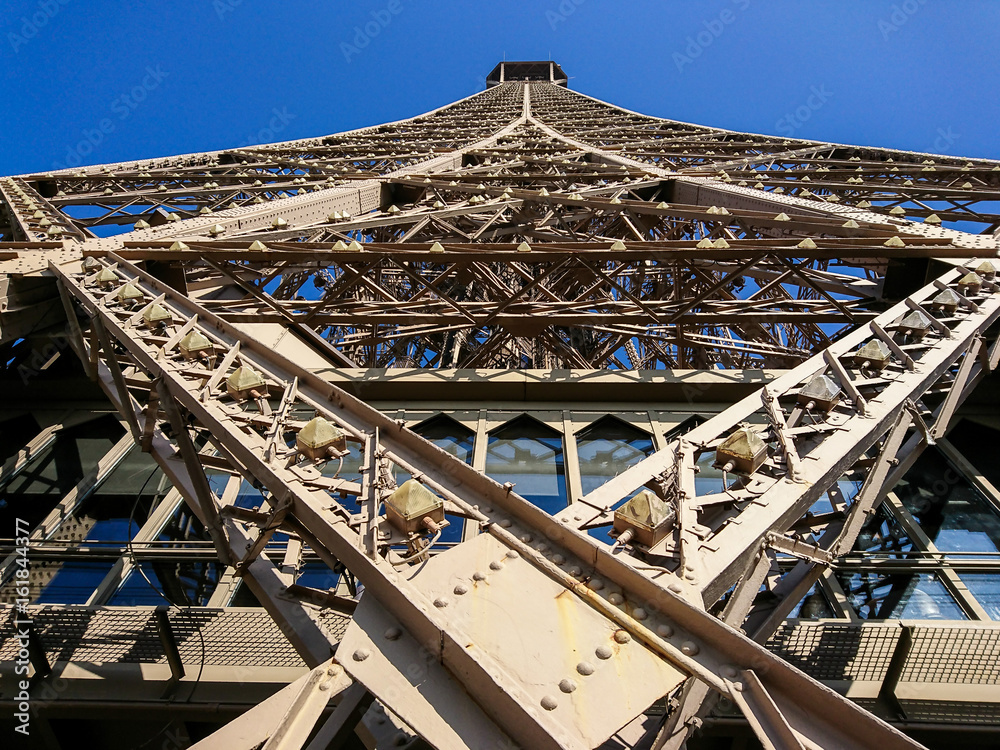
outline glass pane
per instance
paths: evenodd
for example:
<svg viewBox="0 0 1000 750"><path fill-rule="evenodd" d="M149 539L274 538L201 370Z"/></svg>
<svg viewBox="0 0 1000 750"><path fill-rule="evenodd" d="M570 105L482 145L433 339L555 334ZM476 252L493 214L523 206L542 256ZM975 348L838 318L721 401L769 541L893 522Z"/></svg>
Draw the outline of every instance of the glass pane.
<svg viewBox="0 0 1000 750"><path fill-rule="evenodd" d="M985 609L992 620L1000 620L1000 574L994 573L961 573L960 578L975 597Z"/></svg>
<svg viewBox="0 0 1000 750"><path fill-rule="evenodd" d="M322 590L330 590L335 589L339 581L340 574L333 571L323 562L312 562L304 564L296 580L296 584Z"/></svg>
<svg viewBox="0 0 1000 750"><path fill-rule="evenodd" d="M103 561L77 561L61 563L53 576L45 583L48 571L42 570L42 591L33 601L37 604L84 604L114 565L114 559Z"/></svg>
<svg viewBox="0 0 1000 750"><path fill-rule="evenodd" d="M515 485L514 491L546 512L556 513L567 505L563 452L561 436L557 432L526 416L522 416L501 427L489 436L486 466L486 473L500 483L510 482Z"/></svg>
<svg viewBox="0 0 1000 750"><path fill-rule="evenodd" d="M884 554L888 553L892 557L903 557L902 553L912 550L914 545L897 520L890 512L884 503L865 522L858 536L853 549L855 552L880 553Z"/></svg>
<svg viewBox="0 0 1000 750"><path fill-rule="evenodd" d="M939 550L954 552L1000 552L1000 513L967 479L951 466L936 448L928 448L895 489L898 496Z"/></svg>
<svg viewBox="0 0 1000 750"><path fill-rule="evenodd" d="M114 606L158 606L166 603L164 598L174 604L182 606L205 606L218 582L221 566L217 561L146 561L140 563L143 572L134 569L107 603Z"/></svg>
<svg viewBox="0 0 1000 750"><path fill-rule="evenodd" d="M964 458L977 468L988 481L995 486L1000 486L1000 464L996 459L996 447L1000 441L1000 431L971 420L963 419L948 434L948 441L961 452Z"/></svg>
<svg viewBox="0 0 1000 750"><path fill-rule="evenodd" d="M869 571L852 573L838 572L837 577L848 596L851 604L860 617L870 619L963 620L968 618L948 592L942 582L933 574L881 574Z"/></svg>
<svg viewBox="0 0 1000 750"><path fill-rule="evenodd" d="M615 418L605 417L581 432L577 438L577 450L579 461L582 494L586 495L629 467L651 454L654 448L651 436L644 432Z"/></svg>
<svg viewBox="0 0 1000 750"><path fill-rule="evenodd" d="M788 615L789 619L815 619L834 618L835 614L826 597L819 583L816 583Z"/></svg>
<svg viewBox="0 0 1000 750"><path fill-rule="evenodd" d="M471 463L474 440L474 432L454 420L441 415L424 422L414 428L415 432L465 463Z"/></svg>

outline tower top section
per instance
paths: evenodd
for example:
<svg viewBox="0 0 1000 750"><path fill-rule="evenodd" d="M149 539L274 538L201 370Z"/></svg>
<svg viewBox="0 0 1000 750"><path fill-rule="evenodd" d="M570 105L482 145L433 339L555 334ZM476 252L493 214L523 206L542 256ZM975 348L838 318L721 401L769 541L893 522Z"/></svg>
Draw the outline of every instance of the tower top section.
<svg viewBox="0 0 1000 750"><path fill-rule="evenodd" d="M505 82L534 82L550 82L568 88L568 79L561 67L553 61L505 61L497 64L487 78L487 89Z"/></svg>

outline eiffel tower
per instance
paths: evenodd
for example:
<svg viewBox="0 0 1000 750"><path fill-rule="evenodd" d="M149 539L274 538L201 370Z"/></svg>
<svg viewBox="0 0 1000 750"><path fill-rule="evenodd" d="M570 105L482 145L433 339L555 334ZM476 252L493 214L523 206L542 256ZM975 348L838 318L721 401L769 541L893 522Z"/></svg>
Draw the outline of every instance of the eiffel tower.
<svg viewBox="0 0 1000 750"><path fill-rule="evenodd" d="M571 90L555 61L498 63L485 91L410 119L317 138L0 179L0 342L8 377L5 419L49 387L51 412L74 392L99 393L125 427L112 452L86 468L91 484L52 501L30 533L33 560L54 560L28 597L16 591L16 552L4 564L5 609L34 617L32 665L41 680L87 638L66 639L68 616L95 621L146 562L202 554L197 584L178 577L169 608L142 610L173 690L208 680L219 637L251 663L288 640L303 675L191 747L666 748L743 746L750 731L765 748L914 748L940 741L956 723L997 729L996 658L1000 634L988 621L997 605L971 583L998 571L988 553L969 570L947 559L918 502L923 481L937 512L957 484L975 495L983 525L958 529L1000 542L1000 497L971 435L993 435L1000 293L994 265L1000 233L1000 162L742 133L640 115ZM159 530L133 540L95 592L70 602L43 597L64 561L85 554L97 513L74 535L52 533L126 454L154 461L194 534L158 548ZM209 633L212 618L225 618L224 588L248 590L273 621L272 636ZM0 486L9 488L67 425L55 422L8 451Z"/></svg>

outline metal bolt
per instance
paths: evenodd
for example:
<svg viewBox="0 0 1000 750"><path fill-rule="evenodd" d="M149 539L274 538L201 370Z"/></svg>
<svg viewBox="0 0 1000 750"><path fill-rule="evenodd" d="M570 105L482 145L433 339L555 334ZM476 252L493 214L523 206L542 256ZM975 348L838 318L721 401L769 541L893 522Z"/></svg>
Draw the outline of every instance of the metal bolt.
<svg viewBox="0 0 1000 750"><path fill-rule="evenodd" d="M572 693L577 689L578 685L574 680L566 678L560 681L559 686L560 690L565 693Z"/></svg>
<svg viewBox="0 0 1000 750"><path fill-rule="evenodd" d="M541 700L541 705L545 710L550 711L554 710L558 705L557 700L552 696L544 696Z"/></svg>
<svg viewBox="0 0 1000 750"><path fill-rule="evenodd" d="M582 575L582 569L577 566L572 566L567 571L570 575L574 577L578 577Z"/></svg>
<svg viewBox="0 0 1000 750"><path fill-rule="evenodd" d="M560 554L555 554L552 558L552 562L557 565L562 565L565 561L565 557Z"/></svg>
<svg viewBox="0 0 1000 750"><path fill-rule="evenodd" d="M605 660L610 659L613 654L611 648L605 645L600 645L595 651L596 656L600 659Z"/></svg>
<svg viewBox="0 0 1000 750"><path fill-rule="evenodd" d="M616 642L620 644L628 643L632 639L629 633L623 630L619 629L615 633L613 637Z"/></svg>
<svg viewBox="0 0 1000 750"><path fill-rule="evenodd" d="M473 575L473 580L478 581L482 581L486 579L486 574L480 571L476 571Z"/></svg>
<svg viewBox="0 0 1000 750"><path fill-rule="evenodd" d="M637 620L641 621L647 619L648 615L645 609L641 608L636 608L633 612L633 617Z"/></svg>
<svg viewBox="0 0 1000 750"><path fill-rule="evenodd" d="M673 627L667 624L661 624L657 626L657 633L660 637L664 638L668 638L672 636L674 632Z"/></svg>
<svg viewBox="0 0 1000 750"><path fill-rule="evenodd" d="M608 597L608 601L615 606L619 606L624 603L624 598L619 592L613 592Z"/></svg>
<svg viewBox="0 0 1000 750"><path fill-rule="evenodd" d="M520 536L520 541L527 544L528 543L532 542L533 538L534 537L530 534L527 534L527 533Z"/></svg>
<svg viewBox="0 0 1000 750"><path fill-rule="evenodd" d="M367 659L370 655L370 651L366 649L362 648L355 651L352 656L355 661L361 662Z"/></svg>
<svg viewBox="0 0 1000 750"><path fill-rule="evenodd" d="M684 641L681 646L681 650L685 655L692 656L699 654L700 649L698 645L692 641Z"/></svg>
<svg viewBox="0 0 1000 750"><path fill-rule="evenodd" d="M588 676L594 673L595 669L591 663L583 661L578 664L576 668L578 673L585 676Z"/></svg>
<svg viewBox="0 0 1000 750"><path fill-rule="evenodd" d="M494 561L490 563L490 569L496 571L500 571L503 567L502 561Z"/></svg>
<svg viewBox="0 0 1000 750"><path fill-rule="evenodd" d="M435 607L442 608L449 606L449 600L444 597L438 597L433 602Z"/></svg>
<svg viewBox="0 0 1000 750"><path fill-rule="evenodd" d="M510 559L516 559L520 557L519 553L515 550L508 550L506 554L506 557Z"/></svg>
<svg viewBox="0 0 1000 750"><path fill-rule="evenodd" d="M599 591L604 588L604 582L600 579L595 578L591 580L588 584L589 588L595 591Z"/></svg>
<svg viewBox="0 0 1000 750"><path fill-rule="evenodd" d="M457 584L453 590L454 594L459 595L464 595L468 590L466 586L462 584Z"/></svg>

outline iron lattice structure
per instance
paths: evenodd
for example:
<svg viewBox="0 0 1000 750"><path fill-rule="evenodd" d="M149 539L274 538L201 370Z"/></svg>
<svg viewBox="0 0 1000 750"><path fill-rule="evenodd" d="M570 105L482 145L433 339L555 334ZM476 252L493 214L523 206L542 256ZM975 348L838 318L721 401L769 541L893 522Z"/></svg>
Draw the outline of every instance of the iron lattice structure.
<svg viewBox="0 0 1000 750"><path fill-rule="evenodd" d="M614 735L630 746L679 748L718 694L733 702L766 747L918 747L915 741L760 647L836 558L851 550L868 517L931 442L946 435L962 402L998 364L992 328L1000 313L996 274L1000 163L764 136L703 127L632 113L567 89L561 67L547 63L502 63L484 92L412 119L321 138L0 179L0 265L8 301L0 316L9 369L31 368L36 333L54 325L129 427L122 450L135 443L152 456L209 535L222 564L245 581L313 672L239 719L244 747L303 747L329 700L340 701L308 747L339 746L373 698L432 747L597 748ZM527 370L664 375L681 388L686 373L761 372L763 384L707 420L666 436L666 443L561 509L544 509L376 407L337 373L359 370L450 378ZM401 471L438 497L462 536L437 547L386 518ZM597 539L591 531L610 528L621 502L646 489L655 536ZM294 570L305 554L340 574L357 597L296 584ZM345 441L310 454L296 437L318 415ZM696 475L714 463L724 471L716 491L701 490ZM261 492L259 508L236 502L247 483ZM276 535L290 535L283 560L267 552ZM358 459L357 478L340 473L348 454ZM345 629L329 626L330 613L351 618Z"/></svg>

